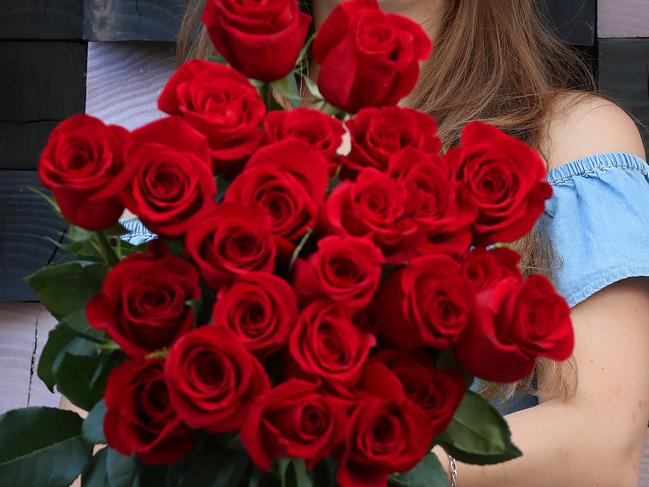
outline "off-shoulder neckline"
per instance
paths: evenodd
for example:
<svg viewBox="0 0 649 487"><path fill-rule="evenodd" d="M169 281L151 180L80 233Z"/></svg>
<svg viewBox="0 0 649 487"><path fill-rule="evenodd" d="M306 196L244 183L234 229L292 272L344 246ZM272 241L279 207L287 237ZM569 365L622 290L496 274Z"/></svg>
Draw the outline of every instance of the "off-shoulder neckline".
<svg viewBox="0 0 649 487"><path fill-rule="evenodd" d="M601 152L562 164L549 170L546 179L552 185L560 184L569 180L576 176L585 176L593 174L598 171L614 168L636 170L646 176L649 176L649 166L645 160L634 154L623 152Z"/></svg>

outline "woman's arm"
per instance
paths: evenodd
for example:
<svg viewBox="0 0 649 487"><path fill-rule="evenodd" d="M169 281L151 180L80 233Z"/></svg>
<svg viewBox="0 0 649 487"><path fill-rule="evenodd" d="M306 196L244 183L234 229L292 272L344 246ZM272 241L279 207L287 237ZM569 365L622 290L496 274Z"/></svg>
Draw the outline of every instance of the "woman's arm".
<svg viewBox="0 0 649 487"><path fill-rule="evenodd" d="M649 279L642 278L622 281L605 289L574 308L572 315L576 336L575 355L578 367L579 383L576 396L568 401L556 399L508 416L514 442L524 453L523 457L501 465L480 467L458 464L460 487L503 486L531 487L596 486L636 487L639 464L649 418Z"/></svg>
<svg viewBox="0 0 649 487"><path fill-rule="evenodd" d="M501 465L480 467L458 464L459 487L506 486L526 487L597 486L636 487L640 460L649 418L649 278L635 278L619 282L602 290L575 307L571 313L576 337L575 357L577 364L579 381L576 396L569 400L553 399L536 407L507 416L515 443L525 453L522 458ZM557 117L550 125L550 143L546 152L551 166L599 152L624 151L644 157L642 143L635 125L623 111L609 102L592 97L575 104L569 99L558 105ZM443 465L448 461L442 456Z"/></svg>

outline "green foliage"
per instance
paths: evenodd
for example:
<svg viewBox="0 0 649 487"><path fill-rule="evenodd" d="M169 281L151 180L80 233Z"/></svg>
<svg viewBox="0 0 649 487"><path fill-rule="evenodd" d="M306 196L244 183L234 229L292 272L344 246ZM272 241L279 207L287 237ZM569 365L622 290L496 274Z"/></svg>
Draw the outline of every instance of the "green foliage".
<svg viewBox="0 0 649 487"><path fill-rule="evenodd" d="M92 355L96 353L96 347L93 342L77 337L76 333L67 327L60 324L49 332L49 336L40 358L37 371L38 375L53 393L56 382L56 373L66 353L77 355Z"/></svg>
<svg viewBox="0 0 649 487"><path fill-rule="evenodd" d="M16 487L67 487L83 470L91 455L91 446L84 441L81 432L82 419L76 413L50 408L34 407L10 411L0 417L0 485Z"/></svg>
<svg viewBox="0 0 649 487"><path fill-rule="evenodd" d="M394 475L389 482L389 487L449 487L448 476L446 471L435 455L431 453L426 456L414 469L406 473Z"/></svg>
<svg viewBox="0 0 649 487"><path fill-rule="evenodd" d="M25 280L29 286L33 289L44 306L59 320L77 310L84 309L87 301L101 289L102 283L108 269L102 264L75 261L46 267L29 276Z"/></svg>
<svg viewBox="0 0 649 487"><path fill-rule="evenodd" d="M446 431L436 441L451 455L461 462L472 464L483 465L501 463L522 456L520 450L512 443L510 430L504 418L486 400L476 393L469 391L465 396L453 420Z"/></svg>
<svg viewBox="0 0 649 487"><path fill-rule="evenodd" d="M82 433L84 438L88 443L95 444L101 444L106 442L103 427L103 422L106 412L106 405L103 399L101 400L91 409L88 415L85 419L82 426Z"/></svg>
<svg viewBox="0 0 649 487"><path fill-rule="evenodd" d="M103 448L93 456L82 475L82 487L106 487L108 484L106 466L107 453L108 449L107 448Z"/></svg>
<svg viewBox="0 0 649 487"><path fill-rule="evenodd" d="M56 370L55 375L57 386L60 392L75 405L87 411L92 409L103 396L111 363L104 361L100 355L75 355L66 352Z"/></svg>

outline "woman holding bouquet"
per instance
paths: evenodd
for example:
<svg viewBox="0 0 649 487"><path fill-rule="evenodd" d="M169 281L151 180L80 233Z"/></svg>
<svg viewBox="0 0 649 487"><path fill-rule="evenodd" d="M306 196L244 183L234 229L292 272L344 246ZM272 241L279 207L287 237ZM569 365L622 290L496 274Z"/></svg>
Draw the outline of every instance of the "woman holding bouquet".
<svg viewBox="0 0 649 487"><path fill-rule="evenodd" d="M539 361L535 375L539 397L527 396L517 402L507 420L524 457L506 463L485 468L457 463L459 486L637 486L638 469L649 416L649 282L649 178L642 141L633 122L617 105L591 94L592 83L586 69L576 56L547 33L536 15L533 0L378 0L384 10L405 15L421 25L433 41L433 55L423 66L417 87L403 104L429 113L439 122L439 134L446 148L458 144L463 126L471 120L485 120L534 147L544 157L554 194L536 231L519 242L525 271L549 273L570 306L577 341L573 358L554 367ZM179 41L179 60L205 56L213 51L206 29L196 38L202 1L190 2ZM303 5L314 17L317 29L340 0L314 0ZM449 463L442 450L438 451L442 463ZM374 143L388 145L378 134ZM318 66L313 66L312 78L317 78ZM371 95L376 86L363 87Z"/></svg>

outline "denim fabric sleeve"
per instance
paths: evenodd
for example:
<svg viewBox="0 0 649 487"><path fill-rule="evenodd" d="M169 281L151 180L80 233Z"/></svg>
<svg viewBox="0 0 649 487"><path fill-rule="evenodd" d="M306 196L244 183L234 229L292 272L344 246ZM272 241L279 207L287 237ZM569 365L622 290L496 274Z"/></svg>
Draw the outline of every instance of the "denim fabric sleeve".
<svg viewBox="0 0 649 487"><path fill-rule="evenodd" d="M634 155L623 153L602 153L562 165L549 171L547 179L555 193L547 203L546 210L539 223L540 228L547 233L554 252L553 278L557 289L572 307L613 283L630 277L649 276L649 168L646 162ZM512 400L504 402L494 401L494 406L503 414L524 410L539 403L535 396L517 392ZM477 390L481 382L476 381L472 389Z"/></svg>
<svg viewBox="0 0 649 487"><path fill-rule="evenodd" d="M554 279L556 287L572 307L611 284L626 278L649 275L649 169L645 161L634 155L623 153L602 153L569 163L553 169L548 174L548 181L553 187L554 195L548 202L540 224L547 233L554 252Z"/></svg>
<svg viewBox="0 0 649 487"><path fill-rule="evenodd" d="M120 224L129 232L121 236L123 240L133 245L140 245L156 238L156 235L150 231L137 219L126 219L120 220Z"/></svg>

